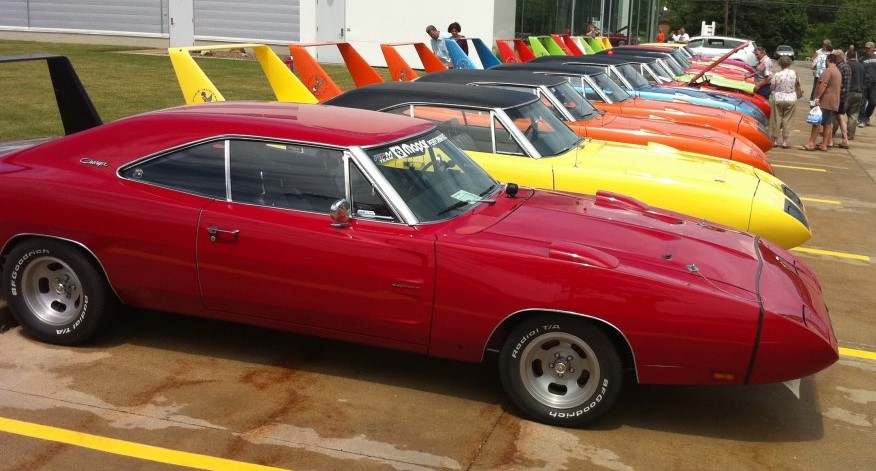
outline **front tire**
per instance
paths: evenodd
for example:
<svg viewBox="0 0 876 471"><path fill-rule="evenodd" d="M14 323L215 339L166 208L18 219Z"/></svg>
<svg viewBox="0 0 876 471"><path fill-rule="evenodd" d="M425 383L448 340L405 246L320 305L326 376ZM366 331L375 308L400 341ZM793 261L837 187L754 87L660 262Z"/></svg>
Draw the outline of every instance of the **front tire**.
<svg viewBox="0 0 876 471"><path fill-rule="evenodd" d="M569 316L545 316L523 322L512 331L501 350L499 362L500 376L504 389L514 402L526 415L539 422L555 425L577 427L595 420L609 410L617 398L622 387L623 375L622 363L616 349L608 337L587 321Z"/></svg>
<svg viewBox="0 0 876 471"><path fill-rule="evenodd" d="M20 243L8 254L3 272L4 293L10 310L15 318L29 335L49 343L67 345L79 344L93 338L102 328L119 307L119 303L102 274L95 267L94 263L80 251L66 243L49 239L36 239Z"/></svg>

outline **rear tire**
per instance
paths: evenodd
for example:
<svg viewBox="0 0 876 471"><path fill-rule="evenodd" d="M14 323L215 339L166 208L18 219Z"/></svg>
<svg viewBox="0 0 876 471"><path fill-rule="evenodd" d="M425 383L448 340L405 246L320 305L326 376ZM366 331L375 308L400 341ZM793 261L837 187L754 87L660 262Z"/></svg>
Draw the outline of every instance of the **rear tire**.
<svg viewBox="0 0 876 471"><path fill-rule="evenodd" d="M510 333L500 353L499 364L501 381L506 392L528 417L540 422L555 425L577 427L595 420L610 409L620 393L623 379L623 366L617 350L607 336L587 321L569 316L545 316L523 322Z"/></svg>
<svg viewBox="0 0 876 471"><path fill-rule="evenodd" d="M119 309L120 305L102 273L97 270L92 260L70 245L53 239L35 239L21 242L8 254L2 276L4 293L10 310L15 318L29 335L48 343L70 345L82 343L94 337L104 327L111 316Z"/></svg>

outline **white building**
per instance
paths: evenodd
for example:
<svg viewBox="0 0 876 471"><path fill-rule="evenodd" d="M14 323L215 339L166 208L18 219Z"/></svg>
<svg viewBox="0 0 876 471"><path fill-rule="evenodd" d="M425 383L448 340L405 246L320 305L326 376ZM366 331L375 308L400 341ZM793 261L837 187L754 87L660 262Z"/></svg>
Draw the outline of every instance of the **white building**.
<svg viewBox="0 0 876 471"><path fill-rule="evenodd" d="M442 32L454 20L462 25L462 35L483 38L490 45L497 38L514 38L515 28L528 28L538 7L543 25L546 20L559 31L571 23L579 33L583 23L614 24L612 31L641 17L630 13L631 0L560 0L549 2L534 0L450 0L428 1L406 0L212 0L15 0L0 0L0 39L12 39L101 43L154 47L185 46L209 43L234 42L257 42L277 46L278 52L289 44L335 41L348 41L373 65L385 65L379 44L410 41L427 41L426 26L433 24ZM340 56L335 47L313 48L313 52L322 62L340 62ZM649 10L656 7L656 0L644 0ZM598 12L608 11L605 22ZM403 51L406 57L417 57L411 52ZM516 17L520 3L522 16Z"/></svg>

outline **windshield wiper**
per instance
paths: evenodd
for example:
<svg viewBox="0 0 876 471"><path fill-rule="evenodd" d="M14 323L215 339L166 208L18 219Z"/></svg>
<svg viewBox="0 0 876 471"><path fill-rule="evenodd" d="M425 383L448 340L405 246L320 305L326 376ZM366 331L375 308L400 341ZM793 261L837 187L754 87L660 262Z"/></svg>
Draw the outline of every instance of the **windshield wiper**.
<svg viewBox="0 0 876 471"><path fill-rule="evenodd" d="M486 189L478 195L482 197L491 192L496 188L496 184L495 183L491 185Z"/></svg>
<svg viewBox="0 0 876 471"><path fill-rule="evenodd" d="M459 201L442 210L437 213L437 217L443 215L451 211L458 209L467 205L470 203L478 201L477 199L473 201Z"/></svg>
<svg viewBox="0 0 876 471"><path fill-rule="evenodd" d="M571 145L566 147L556 154L558 155L566 152L574 148L582 148L586 142L586 139L583 138L579 138L576 142Z"/></svg>
<svg viewBox="0 0 876 471"><path fill-rule="evenodd" d="M480 203L487 203L492 205L496 203L496 201L491 199L476 199L468 201L459 201L440 211L435 215L439 216L443 215L449 212L460 208L465 206L469 204ZM488 190L489 191L496 187L494 183ZM479 196L483 196L483 192L482 194Z"/></svg>

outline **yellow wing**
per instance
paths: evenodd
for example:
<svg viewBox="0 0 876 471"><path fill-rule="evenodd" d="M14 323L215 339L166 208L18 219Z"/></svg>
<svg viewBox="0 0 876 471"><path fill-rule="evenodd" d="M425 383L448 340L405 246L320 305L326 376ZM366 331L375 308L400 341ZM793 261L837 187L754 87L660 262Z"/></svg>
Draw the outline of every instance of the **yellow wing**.
<svg viewBox="0 0 876 471"><path fill-rule="evenodd" d="M187 104L191 104L215 101L225 101L224 97L191 56L191 51L244 49L252 49L256 56L267 78L278 101L284 102L307 103L318 103L317 99L277 55L269 46L262 44L225 44L223 45L186 47L182 48L169 48L168 52L179 84Z"/></svg>

